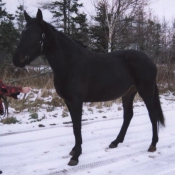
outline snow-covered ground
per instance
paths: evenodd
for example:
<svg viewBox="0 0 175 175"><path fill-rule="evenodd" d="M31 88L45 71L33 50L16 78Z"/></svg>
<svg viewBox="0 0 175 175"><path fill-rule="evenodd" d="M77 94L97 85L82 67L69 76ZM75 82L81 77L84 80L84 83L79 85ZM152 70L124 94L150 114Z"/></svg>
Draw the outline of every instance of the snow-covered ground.
<svg viewBox="0 0 175 175"><path fill-rule="evenodd" d="M70 158L69 153L74 145L74 136L72 130L71 120L69 116L64 118L61 115L63 109L59 108L49 112L40 108L39 117L45 116L45 118L39 122L31 122L28 111L24 111L15 115L18 120L20 120L21 124L16 124L6 125L0 124L0 170L2 170L4 175L59 175L63 174L68 175L132 175L175 175L175 97L170 93L168 93L160 96L161 103L164 113L166 121L166 127L159 130L159 141L157 145L157 151L153 153L147 152L147 150L151 142L152 134L152 130L151 125L146 108L143 102L134 102L134 116L131 123L123 143L119 144L117 148L113 149L109 149L108 146L116 137L121 127L123 119L122 118L122 104L114 104L109 108L98 109L94 107L89 108L85 103L84 108L82 126L83 146L82 144L83 152L79 159L79 164L73 168L67 165ZM40 123L46 127L38 127ZM13 109L9 110L12 114Z"/></svg>

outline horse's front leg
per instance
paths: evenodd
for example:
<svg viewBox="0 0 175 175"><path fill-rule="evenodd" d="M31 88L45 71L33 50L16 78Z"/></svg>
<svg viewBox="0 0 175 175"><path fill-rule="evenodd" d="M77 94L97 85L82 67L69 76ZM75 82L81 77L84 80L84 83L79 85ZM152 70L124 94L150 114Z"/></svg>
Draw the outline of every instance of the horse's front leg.
<svg viewBox="0 0 175 175"><path fill-rule="evenodd" d="M75 145L70 153L71 156L72 154L72 157L69 162L68 165L73 166L77 165L79 161L78 159L80 155L82 152L81 144L82 144L81 127L82 110L82 102L78 100L74 100L73 102L66 102L66 104L68 108L72 119L73 125L73 130L75 138Z"/></svg>

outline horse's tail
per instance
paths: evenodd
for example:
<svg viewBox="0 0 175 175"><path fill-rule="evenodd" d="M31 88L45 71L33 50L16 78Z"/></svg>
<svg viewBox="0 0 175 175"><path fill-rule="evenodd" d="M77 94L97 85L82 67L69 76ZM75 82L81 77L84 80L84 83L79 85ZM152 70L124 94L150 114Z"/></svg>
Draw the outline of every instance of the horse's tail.
<svg viewBox="0 0 175 175"><path fill-rule="evenodd" d="M157 120L159 126L159 122L162 126L165 126L165 121L161 106L160 104L159 93L157 85L155 85L155 95L154 93L155 102L158 113Z"/></svg>

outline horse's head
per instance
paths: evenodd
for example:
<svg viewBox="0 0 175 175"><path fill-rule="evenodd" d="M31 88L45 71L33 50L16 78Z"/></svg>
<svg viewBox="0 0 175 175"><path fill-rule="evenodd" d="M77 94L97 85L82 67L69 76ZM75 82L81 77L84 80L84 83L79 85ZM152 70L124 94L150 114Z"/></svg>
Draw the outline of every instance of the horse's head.
<svg viewBox="0 0 175 175"><path fill-rule="evenodd" d="M26 27L23 31L18 45L14 55L13 58L13 62L15 66L19 67L23 67L28 64L41 54L43 50L43 46L45 38L44 25L44 23L42 13L40 9L39 8L37 13L36 18L31 18L25 11L24 14L26 22L27 22Z"/></svg>

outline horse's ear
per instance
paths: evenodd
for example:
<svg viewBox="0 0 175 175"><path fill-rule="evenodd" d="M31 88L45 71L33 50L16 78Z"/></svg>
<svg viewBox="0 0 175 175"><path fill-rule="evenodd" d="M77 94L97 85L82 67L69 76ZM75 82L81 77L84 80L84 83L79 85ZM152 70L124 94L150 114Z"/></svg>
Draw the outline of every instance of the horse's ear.
<svg viewBox="0 0 175 175"><path fill-rule="evenodd" d="M24 11L24 15L25 19L27 22L31 20L31 17L26 13L28 12Z"/></svg>
<svg viewBox="0 0 175 175"><path fill-rule="evenodd" d="M43 17L42 12L39 8L36 16L36 19L40 22L44 21L43 20Z"/></svg>

